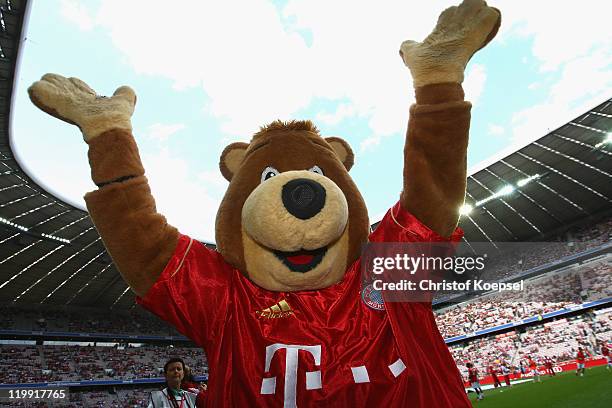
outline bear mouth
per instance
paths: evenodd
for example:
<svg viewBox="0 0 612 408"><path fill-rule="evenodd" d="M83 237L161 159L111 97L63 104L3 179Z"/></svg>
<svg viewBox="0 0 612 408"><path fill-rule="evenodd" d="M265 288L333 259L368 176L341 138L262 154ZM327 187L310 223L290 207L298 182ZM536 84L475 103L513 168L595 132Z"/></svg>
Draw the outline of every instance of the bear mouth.
<svg viewBox="0 0 612 408"><path fill-rule="evenodd" d="M291 252L287 252L275 250L274 253L279 260L292 271L295 272L305 273L315 268L322 260L327 251L327 247L323 247L313 250L302 250Z"/></svg>

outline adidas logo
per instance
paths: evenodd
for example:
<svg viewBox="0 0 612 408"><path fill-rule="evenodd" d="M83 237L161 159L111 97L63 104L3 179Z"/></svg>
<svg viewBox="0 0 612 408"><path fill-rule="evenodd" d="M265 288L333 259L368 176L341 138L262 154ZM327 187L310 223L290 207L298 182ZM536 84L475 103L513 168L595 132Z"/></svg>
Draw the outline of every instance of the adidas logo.
<svg viewBox="0 0 612 408"><path fill-rule="evenodd" d="M263 318L272 318L270 319L286 317L293 315L293 311L287 301L284 299L272 306L259 311L255 312L258 317Z"/></svg>

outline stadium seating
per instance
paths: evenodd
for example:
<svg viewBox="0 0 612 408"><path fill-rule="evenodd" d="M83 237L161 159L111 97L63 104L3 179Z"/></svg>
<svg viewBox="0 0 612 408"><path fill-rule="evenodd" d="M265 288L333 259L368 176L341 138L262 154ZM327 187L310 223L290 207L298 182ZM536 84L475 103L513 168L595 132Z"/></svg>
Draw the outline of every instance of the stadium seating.
<svg viewBox="0 0 612 408"><path fill-rule="evenodd" d="M526 281L525 290L520 292L496 293L480 297L472 301L436 311L436 318L440 332L446 338L472 333L479 330L508 323L581 304L585 302L612 296L612 275L610 271L612 259L606 258L597 261L577 266L560 273L552 273Z"/></svg>
<svg viewBox="0 0 612 408"><path fill-rule="evenodd" d="M165 361L171 357L180 356L191 366L195 375L202 375L207 373L207 360L200 348L166 347L151 346L122 348L111 347L65 345L26 346L0 345L0 354L3 358L0 362L0 383L17 383L59 381L82 381L147 378L158 378L163 377L162 368Z"/></svg>
<svg viewBox="0 0 612 408"><path fill-rule="evenodd" d="M595 356L599 355L597 342L604 340L608 342L612 339L612 311L608 310L594 315L588 314L568 319L564 318L527 329L525 333L520 333L514 330L503 334L487 337L453 345L449 347L455 361L463 375L467 375L465 363L472 362L481 373L486 373L489 365L497 366L498 362L504 361L517 368L521 360L526 360L527 356L534 358L538 364L542 364L545 357L551 357L556 364L574 360L578 347L583 347L590 355Z"/></svg>
<svg viewBox="0 0 612 408"><path fill-rule="evenodd" d="M144 342L136 347L129 345L127 338L139 335L180 336L174 329L150 314L137 308L129 312L112 312L69 307L21 307L11 305L0 307L0 329L30 331L39 333L66 332L78 334L114 333L119 339L106 345L83 342L79 345L47 340L42 344L0 344L0 384L64 381L133 380L162 377L162 363L170 357L179 355L192 367L196 375L207 374L206 356L199 348L158 346ZM472 334L476 331L576 306L589 301L612 297L611 257L604 256L578 265L574 265L526 279L523 292L487 294L461 304L435 311L438 326L444 338ZM612 310L583 313L578 316L561 318L521 330L511 330L453 344L448 347L461 373L466 376L465 362L471 362L484 374L491 365L505 361L517 371L519 362L532 355L539 361L548 356L559 362L573 359L579 345L596 355L596 340L610 341L612 337ZM571 238L571 244L554 245L552 251L526 251L518 255L522 262L506 258L496 264L495 279L502 279L557 260L562 257L611 243L612 219L607 219L594 226L567 231L555 239L560 242ZM144 407L150 391L159 387L153 384L135 388L104 388L82 391L78 387L71 392L69 401L53 403L52 407ZM50 406L33 403L23 403L11 406Z"/></svg>

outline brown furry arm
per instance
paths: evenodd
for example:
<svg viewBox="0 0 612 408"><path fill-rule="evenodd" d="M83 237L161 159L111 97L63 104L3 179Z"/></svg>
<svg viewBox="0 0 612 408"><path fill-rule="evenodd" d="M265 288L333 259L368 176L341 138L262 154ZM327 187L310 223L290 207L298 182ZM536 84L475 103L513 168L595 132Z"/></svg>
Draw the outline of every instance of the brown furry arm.
<svg viewBox="0 0 612 408"><path fill-rule="evenodd" d="M406 142L404 152L404 185L400 200L402 206L435 232L445 237L450 236L456 227L459 215L458 209L464 203L466 184L466 162L471 103L463 101L464 95L461 85L456 83L443 83L424 86L416 89L416 104L411 107Z"/></svg>
<svg viewBox="0 0 612 408"><path fill-rule="evenodd" d="M137 295L143 297L153 285L167 264L176 246L178 239L178 231L167 223L164 217L156 212L155 202L146 179L134 138L128 130L113 129L89 141L89 159L94 183L101 187L97 190L86 194L85 199L89 213L108 251L124 279Z"/></svg>

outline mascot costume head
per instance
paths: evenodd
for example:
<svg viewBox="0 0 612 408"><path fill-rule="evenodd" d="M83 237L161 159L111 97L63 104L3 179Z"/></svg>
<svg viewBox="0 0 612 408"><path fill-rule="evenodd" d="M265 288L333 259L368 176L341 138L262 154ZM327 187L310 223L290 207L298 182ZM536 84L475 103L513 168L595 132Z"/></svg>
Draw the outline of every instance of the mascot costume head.
<svg viewBox="0 0 612 408"><path fill-rule="evenodd" d="M304 407L309 406L470 407L460 375L436 326L430 303L366 302L360 280L360 250L365 242L422 242L459 240L458 210L464 199L466 180L466 157L471 107L462 90L463 72L470 58L496 35L501 19L500 13L482 0L467 0L442 12L432 33L421 42L404 41L399 54L412 74L417 102L411 107L404 152L403 191L376 230L370 234L367 211L362 197L348 173L355 159L348 143L337 137L323 137L310 121L273 122L261 128L248 143L231 143L221 154L220 171L230 183L218 211L216 225L217 252L178 232L156 210L132 132L131 117L137 100L133 89L123 86L110 97L101 97L82 80L48 73L29 88L30 100L43 111L79 127L88 145L92 178L98 189L84 196L91 216L120 273L136 294L138 302L202 346L208 355L210 379L206 406L235 406Z"/></svg>
<svg viewBox="0 0 612 408"><path fill-rule="evenodd" d="M353 163L353 154L348 144L340 138L322 138L311 122L275 122L263 128L253 138L250 144L234 143L226 148L221 157L221 172L231 182L218 212L216 231L218 248L226 260L245 272L252 281L263 288L274 291L288 291L325 288L341 280L348 266L358 258L361 246L366 241L369 230L367 212L364 201L348 173Z"/></svg>

